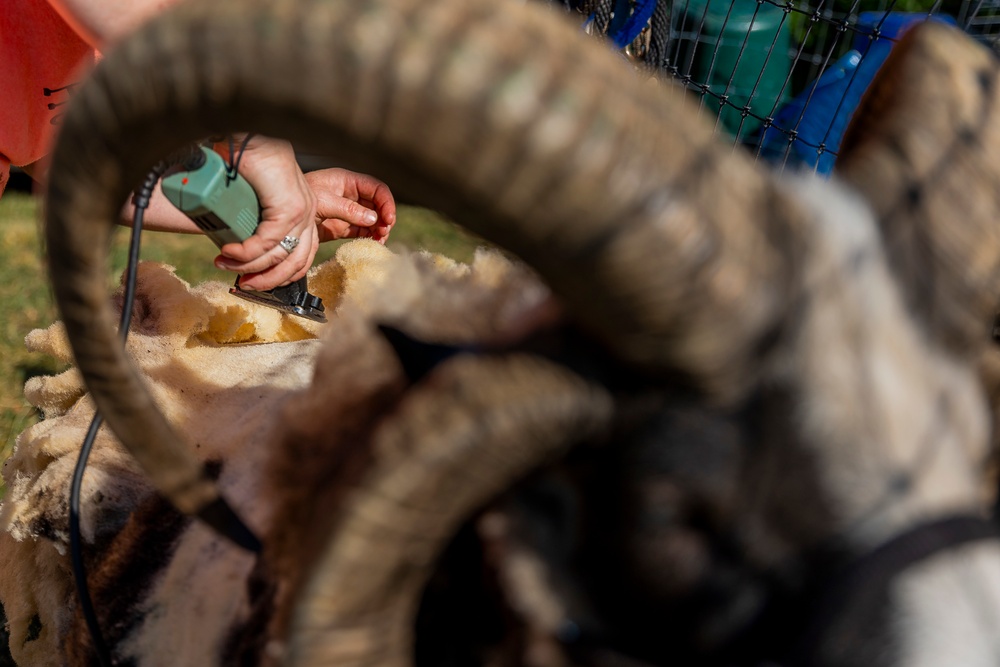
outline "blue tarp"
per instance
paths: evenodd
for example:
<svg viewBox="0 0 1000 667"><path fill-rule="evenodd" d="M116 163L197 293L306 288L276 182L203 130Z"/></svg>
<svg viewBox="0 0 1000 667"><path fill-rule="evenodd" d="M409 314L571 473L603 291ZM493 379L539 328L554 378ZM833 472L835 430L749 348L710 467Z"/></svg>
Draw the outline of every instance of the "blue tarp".
<svg viewBox="0 0 1000 667"><path fill-rule="evenodd" d="M811 84L794 99L783 106L773 119L773 124L787 131L794 130L797 138L791 141L789 135L772 127L766 130L761 142L761 156L774 162L811 169L825 175L831 172L845 130L862 96L888 55L896 39L914 23L930 20L956 25L955 20L948 16L938 15L930 17L925 13L879 12L865 12L860 14L852 49L827 69L819 79Z"/></svg>

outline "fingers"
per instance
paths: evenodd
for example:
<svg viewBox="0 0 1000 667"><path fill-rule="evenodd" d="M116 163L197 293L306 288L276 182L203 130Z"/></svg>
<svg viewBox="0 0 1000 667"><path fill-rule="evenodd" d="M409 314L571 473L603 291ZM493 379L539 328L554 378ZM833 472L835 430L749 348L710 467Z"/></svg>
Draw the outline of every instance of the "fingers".
<svg viewBox="0 0 1000 667"><path fill-rule="evenodd" d="M292 230L287 236L298 238L299 242L290 253L278 243L263 255L245 263L235 265L232 259L223 254L216 257L216 266L241 273L240 287L249 290L268 290L297 280L305 276L311 266L319 244L318 235L315 227L311 223ZM230 245L226 245L222 250L230 249Z"/></svg>
<svg viewBox="0 0 1000 667"><path fill-rule="evenodd" d="M384 244L396 220L396 209L394 199L387 185L375 177L335 168L316 171L306 174L307 181L317 196L317 220L320 242L348 238L372 238Z"/></svg>
<svg viewBox="0 0 1000 667"><path fill-rule="evenodd" d="M377 224L380 218L376 211L356 201L334 194L328 190L317 189L315 192L317 203L316 213L319 220L336 219L353 226L364 227L371 227Z"/></svg>
<svg viewBox="0 0 1000 667"><path fill-rule="evenodd" d="M386 184L372 176L335 168L303 174L296 161L293 148L288 142L253 135L246 143L239 161L239 173L254 187L261 205L262 219L253 235L241 243L224 245L215 266L242 274L240 284L243 289L268 290L304 277L311 266L320 242L348 238L371 238L384 244L396 220L396 207L393 195ZM287 237L298 238L299 244L289 253L280 243ZM216 145L216 150L228 158L228 143Z"/></svg>
<svg viewBox="0 0 1000 667"><path fill-rule="evenodd" d="M281 242L287 235L300 239L300 245L304 244L304 239L315 234L313 220L315 216L315 200L310 192L299 193L296 198L282 196L279 202L270 206L262 206L262 219L253 235L241 243L227 244L220 249L227 269L248 272L261 271L280 261L284 261L299 253L294 252L290 255L279 246ZM265 195L261 195L261 202L265 201Z"/></svg>
<svg viewBox="0 0 1000 667"><path fill-rule="evenodd" d="M396 221L396 207L394 199L387 185L377 181L374 191L368 198L378 212L379 222L374 228L370 228L371 237L384 244L388 238L390 232Z"/></svg>
<svg viewBox="0 0 1000 667"><path fill-rule="evenodd" d="M315 225L317 199L296 161L293 149L288 142L255 136L247 144L239 163L240 174L252 185L260 201L262 218L253 236L239 244L226 244L215 261L218 267L243 274L240 283L244 289L267 290L303 277L311 265L319 244L319 236ZM290 253L279 245L287 237L297 238L300 242Z"/></svg>
<svg viewBox="0 0 1000 667"><path fill-rule="evenodd" d="M380 221L391 226L396 222L396 208L393 196L388 186L383 182L367 174L348 172L348 178L353 187L353 192L359 201L363 201L378 213Z"/></svg>

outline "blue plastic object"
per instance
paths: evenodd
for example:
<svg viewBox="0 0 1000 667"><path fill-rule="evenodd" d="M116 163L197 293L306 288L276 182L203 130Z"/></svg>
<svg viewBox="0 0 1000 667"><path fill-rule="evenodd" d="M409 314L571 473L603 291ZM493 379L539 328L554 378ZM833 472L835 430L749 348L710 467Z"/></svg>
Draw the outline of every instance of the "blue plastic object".
<svg viewBox="0 0 1000 667"><path fill-rule="evenodd" d="M649 21L657 5L657 0L636 0L634 8L629 13L628 0L618 0L615 5L614 17L608 29L608 37L619 49L624 48L636 38Z"/></svg>
<svg viewBox="0 0 1000 667"><path fill-rule="evenodd" d="M859 15L858 28L851 50L826 70L821 77L780 109L773 119L773 125L795 133L794 141L787 134L772 127L766 130L761 140L761 155L771 161L815 170L819 174L828 175L832 171L844 132L865 91L890 52L895 40L909 27L918 22L929 20L956 25L955 20L948 15L929 16L925 13L879 12L865 12Z"/></svg>

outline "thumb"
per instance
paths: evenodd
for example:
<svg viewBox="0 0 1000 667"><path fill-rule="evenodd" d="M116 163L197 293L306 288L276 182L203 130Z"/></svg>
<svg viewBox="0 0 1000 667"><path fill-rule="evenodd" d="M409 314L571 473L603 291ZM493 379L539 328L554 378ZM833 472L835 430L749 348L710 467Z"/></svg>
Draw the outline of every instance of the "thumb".
<svg viewBox="0 0 1000 667"><path fill-rule="evenodd" d="M353 200L321 191L317 196L317 203L316 214L319 222L329 219L338 219L358 227L370 227L378 223L378 214L373 210Z"/></svg>

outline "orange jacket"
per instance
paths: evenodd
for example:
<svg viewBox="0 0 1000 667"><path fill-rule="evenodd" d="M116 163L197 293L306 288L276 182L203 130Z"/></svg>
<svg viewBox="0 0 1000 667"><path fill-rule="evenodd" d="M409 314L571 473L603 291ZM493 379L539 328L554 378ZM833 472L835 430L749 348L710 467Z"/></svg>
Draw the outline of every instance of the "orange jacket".
<svg viewBox="0 0 1000 667"><path fill-rule="evenodd" d="M0 8L0 196L8 180L10 165L23 166L37 161L49 152L52 138L65 104L73 93L73 85L83 77L87 68L93 65L97 53L56 12L46 0L7 0Z"/></svg>

